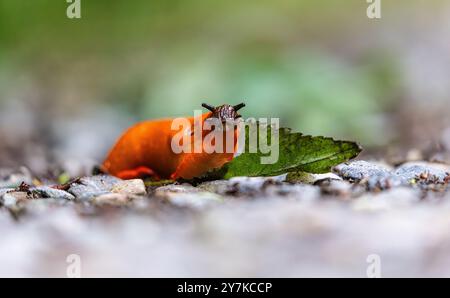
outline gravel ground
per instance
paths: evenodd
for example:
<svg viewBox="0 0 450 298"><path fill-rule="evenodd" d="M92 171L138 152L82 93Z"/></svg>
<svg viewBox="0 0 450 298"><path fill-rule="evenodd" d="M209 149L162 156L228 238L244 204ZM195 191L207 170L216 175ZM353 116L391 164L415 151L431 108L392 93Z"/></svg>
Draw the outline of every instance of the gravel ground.
<svg viewBox="0 0 450 298"><path fill-rule="evenodd" d="M355 161L335 167L334 173L297 177L283 176L267 178L234 178L228 181L207 182L194 186L187 184L146 184L141 180L124 181L108 176L93 176L81 178L56 189L51 182L37 183L26 169L16 171L0 170L0 276L66 276L75 255L80 261L80 276L219 277L280 277L343 276L366 277L375 256L380 262L379 271L382 277L405 276L450 276L450 193L448 189L450 165L422 162L409 162L396 167L368 161Z"/></svg>

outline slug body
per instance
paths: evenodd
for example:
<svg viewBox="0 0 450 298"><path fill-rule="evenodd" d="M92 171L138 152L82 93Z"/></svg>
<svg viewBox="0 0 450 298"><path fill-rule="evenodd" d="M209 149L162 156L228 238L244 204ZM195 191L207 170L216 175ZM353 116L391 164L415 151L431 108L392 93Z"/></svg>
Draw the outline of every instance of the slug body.
<svg viewBox="0 0 450 298"><path fill-rule="evenodd" d="M182 134L187 134L191 141L192 147L199 142L202 149L200 153L190 152L175 153L172 147L172 141L176 134L180 134L180 130L172 130L173 119L150 120L138 123L128 129L119 139L111 150L102 165L102 170L121 179L129 179L147 177L151 177L155 179L190 179L200 176L212 169L220 167L233 158L234 152L210 152L207 147L215 143L208 145L203 142L204 137L211 132L202 125L201 138L193 133L195 121L194 117L187 117L190 127ZM224 105L216 108L203 104L211 112L204 113L199 120L204 124L207 119L216 118L222 121L239 118L237 110L243 107L243 103L236 106ZM238 134L237 129L233 127L234 151L236 150ZM224 148L226 148L226 131L222 132Z"/></svg>

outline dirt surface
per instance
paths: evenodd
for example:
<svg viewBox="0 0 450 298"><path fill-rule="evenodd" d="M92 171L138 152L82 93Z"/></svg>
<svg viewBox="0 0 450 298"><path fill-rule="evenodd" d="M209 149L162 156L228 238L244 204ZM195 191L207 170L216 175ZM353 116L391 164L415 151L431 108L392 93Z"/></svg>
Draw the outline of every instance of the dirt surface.
<svg viewBox="0 0 450 298"><path fill-rule="evenodd" d="M366 277L374 256L380 259L381 276L450 276L450 249L450 220L449 165L421 162L409 162L396 167L373 162L357 161L335 167L334 173L322 175L308 175L296 180L283 176L268 178L234 178L230 180L206 182L195 186L188 184L145 183L141 180L124 181L108 176L89 176L74 180L55 188L55 181L38 181L25 169L14 172L3 170L0 182L0 231L2 238L0 245L0 276L67 276L75 254L80 261L80 276L173 276L258 277L347 276Z"/></svg>

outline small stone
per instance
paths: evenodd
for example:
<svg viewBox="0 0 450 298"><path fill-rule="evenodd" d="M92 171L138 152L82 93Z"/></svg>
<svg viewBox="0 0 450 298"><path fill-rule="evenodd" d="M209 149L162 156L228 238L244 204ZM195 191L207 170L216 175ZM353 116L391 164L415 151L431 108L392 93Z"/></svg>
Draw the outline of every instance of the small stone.
<svg viewBox="0 0 450 298"><path fill-rule="evenodd" d="M2 205L8 208L13 208L17 207L22 204L27 202L28 201L28 197L26 192L18 192L12 191L14 192L9 192L3 195L1 198Z"/></svg>
<svg viewBox="0 0 450 298"><path fill-rule="evenodd" d="M383 190L401 186L405 186L416 185L417 181L421 182L420 188L427 189L426 185L434 185L440 183L445 183L449 167L444 165L424 162L409 162L402 165L394 170L390 170L375 164L372 164L365 161L357 161L340 165L334 169L344 178L357 181L361 181L362 184L366 185L369 190Z"/></svg>
<svg viewBox="0 0 450 298"><path fill-rule="evenodd" d="M368 189L371 190L382 190L389 189L393 187L396 187L408 184L399 177L398 176L391 173L381 173L370 177L366 179L366 184Z"/></svg>
<svg viewBox="0 0 450 298"><path fill-rule="evenodd" d="M304 172L292 172L287 174L285 181L291 183L296 183L313 184L315 181L313 174L308 173Z"/></svg>
<svg viewBox="0 0 450 298"><path fill-rule="evenodd" d="M126 194L120 193L110 193L108 194L104 194L94 198L92 200L93 203L99 205L117 205L115 206L125 205L130 202L132 198Z"/></svg>
<svg viewBox="0 0 450 298"><path fill-rule="evenodd" d="M183 207L189 207L195 209L200 209L222 202L223 200L221 196L214 193L208 191L204 191L200 189L187 184L176 185L174 184L160 187L155 190L154 195L167 201L176 206Z"/></svg>
<svg viewBox="0 0 450 298"><path fill-rule="evenodd" d="M313 177L314 183L321 180L337 180L342 181L343 179L339 176L333 173L326 173L322 174L311 174Z"/></svg>
<svg viewBox="0 0 450 298"><path fill-rule="evenodd" d="M408 161L416 161L421 160L423 159L423 155L421 151L417 149L412 149L407 152L406 159Z"/></svg>
<svg viewBox="0 0 450 298"><path fill-rule="evenodd" d="M353 180L358 181L375 176L380 177L386 177L390 175L390 170L387 168L378 164L370 163L366 161L359 160L357 161L353 161L348 163L344 163L337 166L334 169L338 175L345 179L349 179Z"/></svg>
<svg viewBox="0 0 450 298"><path fill-rule="evenodd" d="M3 202L5 206L10 206L17 203L21 201L25 201L29 198L28 197L26 192L10 192L4 195L3 196Z"/></svg>
<svg viewBox="0 0 450 298"><path fill-rule="evenodd" d="M230 188L229 192L240 195L250 195L250 196L258 194L265 191L266 187L270 185L281 185L284 180L286 179L286 175L280 175L282 176L268 177L234 177L229 180Z"/></svg>
<svg viewBox="0 0 450 298"><path fill-rule="evenodd" d="M426 180L433 177L437 178L436 182L443 183L449 172L450 168L447 166L441 164L422 162L409 162L402 165L395 170L394 174L398 176L406 183L410 183L418 178Z"/></svg>
<svg viewBox="0 0 450 298"><path fill-rule="evenodd" d="M5 194L9 192L11 192L15 190L12 188L0 188L0 198Z"/></svg>
<svg viewBox="0 0 450 298"><path fill-rule="evenodd" d="M57 199L74 200L75 198L73 195L67 192L62 190L56 189L46 186L41 186L43 187L36 187L31 189L30 192L32 197L35 198L50 198Z"/></svg>
<svg viewBox="0 0 450 298"><path fill-rule="evenodd" d="M210 206L214 205L218 203L222 203L223 201L222 197L216 194L209 192L198 192L196 193L166 193L164 198L172 204L176 206L183 207L187 207L195 209L203 209Z"/></svg>
<svg viewBox="0 0 450 298"><path fill-rule="evenodd" d="M93 176L85 177L81 178L78 183L72 183L68 191L72 194L78 199L83 200L89 200L101 195L110 193L114 186L122 180L112 176L104 175Z"/></svg>
<svg viewBox="0 0 450 298"><path fill-rule="evenodd" d="M333 180L319 180L324 182L323 183L319 185L321 189L322 194L335 196L344 197L350 197L352 194L352 186L349 182L341 180L335 180L331 179Z"/></svg>
<svg viewBox="0 0 450 298"><path fill-rule="evenodd" d="M203 182L196 187L201 190L212 192L223 195L228 194L231 188L232 188L229 181L227 180L217 180L213 181Z"/></svg>
<svg viewBox="0 0 450 298"><path fill-rule="evenodd" d="M333 173L315 174L308 173L304 172L292 172L287 174L286 178L286 182L295 183L315 184L316 183L322 180L342 180L342 178L337 175Z"/></svg>
<svg viewBox="0 0 450 298"><path fill-rule="evenodd" d="M126 180L120 181L115 184L111 190L112 193L130 194L137 195L145 195L146 193L146 188L144 183L143 180L139 179L134 179L130 180Z"/></svg>
<svg viewBox="0 0 450 298"><path fill-rule="evenodd" d="M199 192L200 190L188 184L172 184L170 185L162 186L157 188L155 191L155 195L163 195L166 193L188 193Z"/></svg>

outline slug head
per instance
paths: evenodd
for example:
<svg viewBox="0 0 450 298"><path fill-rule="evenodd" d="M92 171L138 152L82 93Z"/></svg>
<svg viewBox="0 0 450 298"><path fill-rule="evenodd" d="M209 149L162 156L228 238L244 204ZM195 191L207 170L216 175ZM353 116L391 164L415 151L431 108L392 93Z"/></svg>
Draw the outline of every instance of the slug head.
<svg viewBox="0 0 450 298"><path fill-rule="evenodd" d="M234 120L239 118L242 116L237 112L245 106L244 102L239 104L234 106L226 104L216 107L214 107L203 102L202 106L212 112L212 114L211 118L216 118L223 122L227 121L228 120Z"/></svg>

